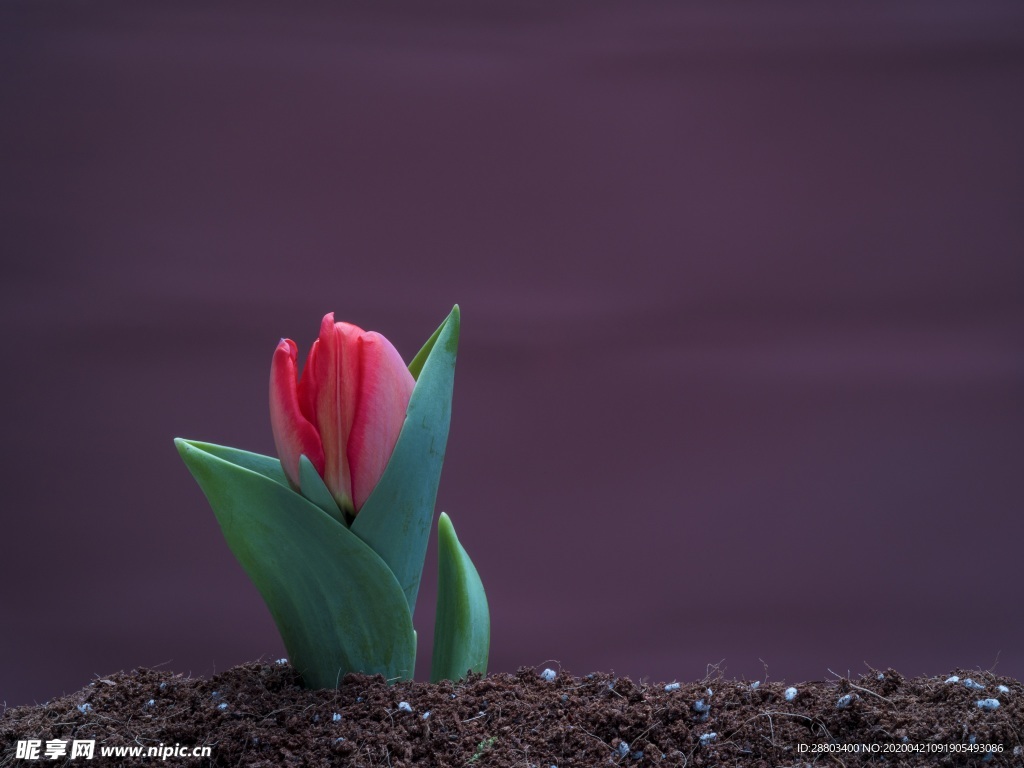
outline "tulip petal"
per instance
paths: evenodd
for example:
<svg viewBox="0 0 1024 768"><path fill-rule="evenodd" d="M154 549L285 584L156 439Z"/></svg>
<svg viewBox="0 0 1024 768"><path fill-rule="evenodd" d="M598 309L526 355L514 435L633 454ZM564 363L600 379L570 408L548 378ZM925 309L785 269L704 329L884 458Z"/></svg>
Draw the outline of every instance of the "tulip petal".
<svg viewBox="0 0 1024 768"><path fill-rule="evenodd" d="M301 413L312 424L316 425L315 405L316 393L316 379L312 372L315 370L319 353L319 338L312 343L309 355L307 356L302 375L299 380L297 388L297 397Z"/></svg>
<svg viewBox="0 0 1024 768"><path fill-rule="evenodd" d="M318 471L323 471L324 459L322 443L315 427L303 414L298 401L297 360L297 349L295 343L289 339L282 339L276 349L272 361L270 384L270 401L271 423L275 445L285 473L294 488L300 488L300 456L306 455Z"/></svg>
<svg viewBox="0 0 1024 768"><path fill-rule="evenodd" d="M396 349L386 338L375 332L367 332L356 337L350 349L358 355L358 382L356 389L358 399L347 441L347 456L352 485L352 498L357 511L361 508L383 475L399 437L415 382Z"/></svg>
<svg viewBox="0 0 1024 768"><path fill-rule="evenodd" d="M328 313L322 320L320 334L303 378L309 380L301 399L312 409L315 424L322 442L324 458L323 479L339 507L349 515L354 515L356 506L353 500L351 474L346 447L355 413L358 408L359 356L355 346L362 329L350 324L334 322L334 313Z"/></svg>

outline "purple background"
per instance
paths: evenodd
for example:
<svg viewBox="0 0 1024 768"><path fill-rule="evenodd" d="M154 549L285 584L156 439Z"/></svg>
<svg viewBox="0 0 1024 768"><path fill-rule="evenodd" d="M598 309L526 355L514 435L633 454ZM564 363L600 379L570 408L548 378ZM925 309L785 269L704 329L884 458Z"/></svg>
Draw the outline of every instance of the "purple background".
<svg viewBox="0 0 1024 768"><path fill-rule="evenodd" d="M1018 3L819 5L440 4L427 6L209 10L198 4L7 2L0 7L0 223L3 254L3 555L0 702L26 704L86 685L94 675L144 665L199 675L285 654L267 610L224 544L211 511L171 445L177 435L273 453L266 401L270 359L279 336L293 337L305 354L326 311L387 335L408 359L457 301L464 318L450 444L437 508L448 511L480 570L492 604L492 671L542 665L666 680L697 679L719 661L728 676L798 680L892 666L908 676L974 666L1024 678L1024 470L1024 8ZM417 614L422 660L430 657L436 561L431 554Z"/></svg>

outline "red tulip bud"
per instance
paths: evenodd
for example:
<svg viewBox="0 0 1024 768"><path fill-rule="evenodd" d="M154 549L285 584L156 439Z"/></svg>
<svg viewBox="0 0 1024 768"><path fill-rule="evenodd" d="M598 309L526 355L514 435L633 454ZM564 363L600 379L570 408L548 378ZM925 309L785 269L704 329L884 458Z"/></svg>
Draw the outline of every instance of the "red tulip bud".
<svg viewBox="0 0 1024 768"><path fill-rule="evenodd" d="M415 382L394 346L383 336L334 319L333 312L323 318L319 337L313 344L300 379L298 375L296 344L283 338L275 352L271 368L270 395L271 422L277 451L288 480L298 490L300 455L307 455L341 509L351 516L356 514L380 480L397 442Z"/></svg>

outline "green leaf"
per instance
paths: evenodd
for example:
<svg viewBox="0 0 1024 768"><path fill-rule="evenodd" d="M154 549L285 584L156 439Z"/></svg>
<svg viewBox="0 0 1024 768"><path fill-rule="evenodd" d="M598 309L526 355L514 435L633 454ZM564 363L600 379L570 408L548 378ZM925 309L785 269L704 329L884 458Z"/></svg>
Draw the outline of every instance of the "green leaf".
<svg viewBox="0 0 1024 768"><path fill-rule="evenodd" d="M176 447L212 506L229 547L263 597L279 629L290 658L308 688L333 688L347 671L384 675L387 679L413 677L415 656L415 636L405 595L387 565L350 530L273 476L276 460L223 447L176 439Z"/></svg>
<svg viewBox="0 0 1024 768"><path fill-rule="evenodd" d="M290 489L292 489L279 460L275 458L230 447L197 441L183 441L187 445L228 462L260 474ZM178 447L180 453L182 449L178 442L181 438L176 438L175 443Z"/></svg>
<svg viewBox="0 0 1024 768"><path fill-rule="evenodd" d="M490 629L489 609L482 583L475 567L457 537L448 515L442 512L438 522L438 543L439 577L431 677L431 682L462 679L469 671L486 674L489 649Z"/></svg>
<svg viewBox="0 0 1024 768"><path fill-rule="evenodd" d="M323 480L310 460L304 454L300 456L300 480L302 495L333 518L347 527L349 524L343 512L338 506Z"/></svg>
<svg viewBox="0 0 1024 768"><path fill-rule="evenodd" d="M442 331L447 324L448 318L435 331L425 343L409 364L408 368L414 379L418 380L420 374L426 360L433 348ZM457 304L453 308L452 313L455 317L456 325L459 321L459 308Z"/></svg>
<svg viewBox="0 0 1024 768"><path fill-rule="evenodd" d="M391 569L405 593L411 615L414 610L423 567L449 428L456 357L460 325L460 310L457 305L413 361L414 365L423 357L418 377L396 447L380 481L355 518L350 530L372 548Z"/></svg>

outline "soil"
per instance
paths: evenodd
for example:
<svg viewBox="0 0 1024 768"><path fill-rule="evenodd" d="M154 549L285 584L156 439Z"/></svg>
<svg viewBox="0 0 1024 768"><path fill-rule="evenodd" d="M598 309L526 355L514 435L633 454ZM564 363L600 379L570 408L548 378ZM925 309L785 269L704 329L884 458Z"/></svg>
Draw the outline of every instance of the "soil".
<svg viewBox="0 0 1024 768"><path fill-rule="evenodd" d="M1024 684L986 672L957 670L945 677L904 679L898 672L873 670L861 677L795 684L796 694L787 698L788 683L727 680L715 672L702 681L678 684L635 682L603 673L577 677L560 672L550 681L537 669L471 678L458 683L387 682L379 676L347 675L335 690L304 690L295 671L285 661L242 665L207 680L143 668L97 679L84 689L39 706L8 708L0 717L0 767L34 764L18 757L17 741L33 739L41 741L39 765L154 765L161 757L102 757L101 747L177 749L162 761L175 766L334 766L406 768L413 766L529 767L572 766L830 766L835 765L1024 766ZM70 757L73 739L95 740L93 763ZM46 759L47 741L67 739L67 754ZM210 746L210 757L190 757L192 747Z"/></svg>

